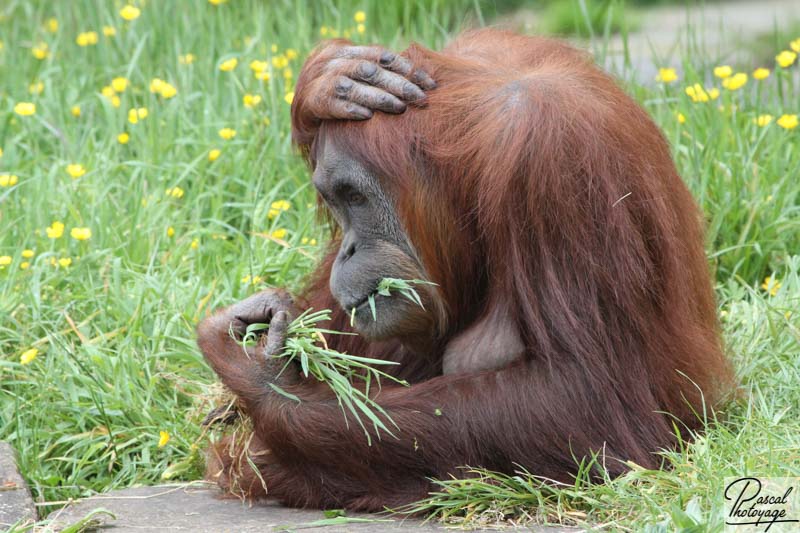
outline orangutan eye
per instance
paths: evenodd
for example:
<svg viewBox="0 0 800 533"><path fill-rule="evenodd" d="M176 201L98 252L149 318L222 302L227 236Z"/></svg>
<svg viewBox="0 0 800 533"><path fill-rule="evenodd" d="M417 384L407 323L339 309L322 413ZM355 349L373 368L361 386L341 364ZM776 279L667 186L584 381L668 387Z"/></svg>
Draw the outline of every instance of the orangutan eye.
<svg viewBox="0 0 800 533"><path fill-rule="evenodd" d="M348 203L351 205L361 205L366 202L366 197L359 192L355 190L350 190L347 194L346 198Z"/></svg>

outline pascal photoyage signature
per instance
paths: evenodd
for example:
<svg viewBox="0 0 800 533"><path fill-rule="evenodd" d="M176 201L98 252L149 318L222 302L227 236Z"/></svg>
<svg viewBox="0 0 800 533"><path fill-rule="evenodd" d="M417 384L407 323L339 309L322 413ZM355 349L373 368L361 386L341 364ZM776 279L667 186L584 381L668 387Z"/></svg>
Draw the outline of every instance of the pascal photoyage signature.
<svg viewBox="0 0 800 533"><path fill-rule="evenodd" d="M725 500L733 502L726 518L726 524L732 526L764 526L767 532L773 524L799 522L798 518L788 517L786 509L789 505L794 486L787 487L783 494L762 494L762 484L759 479L752 477L745 477L734 480L727 485L724 494Z"/></svg>

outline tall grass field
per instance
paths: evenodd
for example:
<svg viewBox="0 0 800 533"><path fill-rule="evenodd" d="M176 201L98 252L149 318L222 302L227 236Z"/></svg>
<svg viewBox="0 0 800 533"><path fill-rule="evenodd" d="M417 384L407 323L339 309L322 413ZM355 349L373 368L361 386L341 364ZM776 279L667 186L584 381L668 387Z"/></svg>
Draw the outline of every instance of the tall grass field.
<svg viewBox="0 0 800 533"><path fill-rule="evenodd" d="M269 286L296 289L324 250L330 232L316 213L309 171L291 146L289 113L295 81L306 56L320 39L338 37L400 49L412 41L438 48L462 26L491 23L480 2L461 0L377 1L140 0L131 5L111 0L6 0L0 4L0 436L18 451L20 467L38 502L54 504L117 487L201 478L204 436L199 423L210 407L217 381L196 347L193 330L204 314ZM725 476L800 476L800 93L798 82L800 35L776 36L770 56L743 64L729 64L689 46L650 83L626 85L664 129L680 171L706 216L708 265L713 270L726 349L737 370L741 394L721 411L697 413L707 420L707 432L664 456L671 468L654 472L633 466L631 473L604 484L578 479L573 486L550 488L524 472L510 478L486 472L468 481L442 481L441 492L419 506L438 519L471 525L506 521L564 523L602 528L662 531L722 529Z"/></svg>

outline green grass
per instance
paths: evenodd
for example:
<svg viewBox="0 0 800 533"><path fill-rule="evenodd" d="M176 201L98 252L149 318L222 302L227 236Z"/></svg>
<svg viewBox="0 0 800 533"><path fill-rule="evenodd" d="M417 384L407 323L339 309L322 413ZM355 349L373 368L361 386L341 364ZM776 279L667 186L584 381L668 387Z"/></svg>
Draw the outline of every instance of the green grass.
<svg viewBox="0 0 800 533"><path fill-rule="evenodd" d="M20 465L38 500L51 502L138 483L156 483L168 468L172 480L199 477L200 419L209 410L215 378L195 347L194 327L207 310L240 299L264 286L297 287L325 246L327 231L315 216L308 171L290 146L287 95L322 26L351 33L358 42L379 42L398 49L413 39L437 48L461 23L481 18L470 14L473 1L302 2L241 0L217 6L199 0L190 7L176 0L140 3L141 17L124 23L115 3L96 0L60 2L10 0L0 5L0 174L18 175L18 184L0 188L0 255L11 259L0 272L0 439L10 441L20 453ZM710 422L708 433L667 458L675 469L662 472L638 471L606 485L579 484L562 490L537 489L523 477L500 494L477 484L451 487L430 509L439 512L466 498L470 520L493 520L510 515L637 528L661 523L667 531L695 521L719 528L722 478L726 474L800 475L800 285L798 277L800 241L800 130L756 126L752 119L761 112L777 116L800 111L795 66L707 103L692 103L682 88L697 81L711 85L710 65L701 53L685 53L683 79L667 87L629 87L661 125L674 148L675 160L708 219L708 255L714 268L726 342L744 388L742 398ZM248 65L254 59L269 61L289 48L299 53L289 64L292 79L273 67L268 82L255 79ZM116 109L100 90L118 75L131 80ZM148 91L153 77L175 85L178 95L169 100ZM75 41L79 31L99 31L98 45L80 48ZM134 126L127 121L128 108L147 107L149 116ZM367 13L366 34L358 35L352 15L361 8ZM17 102L35 102L36 114L22 117L13 111ZM770 274L783 284L773 297L760 287ZM66 226L61 238L48 239L46 228L58 220ZM82 163L87 173L74 180L65 171L70 163ZM69 236L71 228L91 228L91 239L80 241ZM40 42L48 43L49 57L39 61L30 52ZM221 72L219 62L236 56L240 62L233 72ZM252 110L243 104L244 94L260 95L263 100ZM28 364L20 364L20 356L33 347L39 354ZM226 126L238 132L232 140L222 140L217 132ZM178 57L189 52L197 57L191 65L180 64ZM31 96L28 85L42 81L44 92ZM51 16L60 24L53 34L44 26ZM73 259L69 267L53 267L50 260ZM185 192L179 199L165 193L176 186ZM101 33L106 24L117 29L114 38ZM122 131L131 135L127 145L116 142ZM222 150L218 160L208 161L211 149ZM172 438L159 448L162 430ZM34 258L21 257L25 249L35 250Z"/></svg>

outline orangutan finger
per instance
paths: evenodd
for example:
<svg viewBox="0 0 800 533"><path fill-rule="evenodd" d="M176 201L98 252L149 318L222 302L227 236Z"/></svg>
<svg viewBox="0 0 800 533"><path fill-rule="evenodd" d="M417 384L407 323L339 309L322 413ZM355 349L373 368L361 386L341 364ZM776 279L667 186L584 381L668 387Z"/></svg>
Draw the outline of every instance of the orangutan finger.
<svg viewBox="0 0 800 533"><path fill-rule="evenodd" d="M324 117L321 113L317 117L326 119L361 120L365 120L371 118L373 114L371 110L354 102L336 97L330 97L326 102Z"/></svg>
<svg viewBox="0 0 800 533"><path fill-rule="evenodd" d="M286 311L280 311L275 313L270 322L264 351L264 355L269 359L279 355L283 352L288 334L288 329L290 320L289 315Z"/></svg>
<svg viewBox="0 0 800 533"><path fill-rule="evenodd" d="M437 84L424 69L415 68L410 60L401 55L380 47L372 46L348 46L342 48L339 53L339 57L351 59L360 59L379 64L383 68L401 75L423 89L428 90L436 88Z"/></svg>
<svg viewBox="0 0 800 533"><path fill-rule="evenodd" d="M412 83L405 78L393 72L380 68L373 63L362 61L356 67L351 75L352 77L366 82L374 86L382 89L407 102L425 99L425 93L416 85Z"/></svg>
<svg viewBox="0 0 800 533"><path fill-rule="evenodd" d="M367 108L396 114L405 111L406 106L403 102L393 95L379 88L368 85L353 82L343 94L336 93L339 97Z"/></svg>

